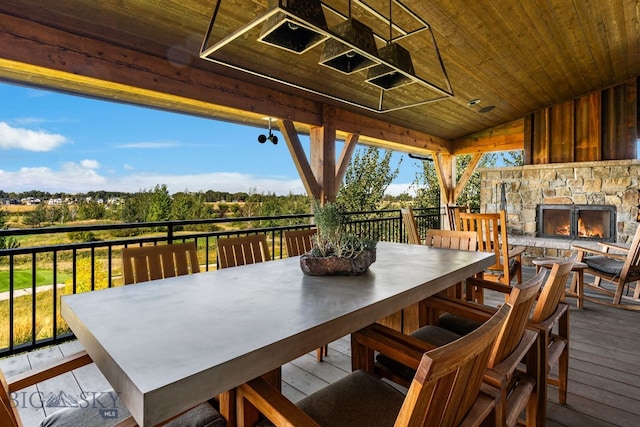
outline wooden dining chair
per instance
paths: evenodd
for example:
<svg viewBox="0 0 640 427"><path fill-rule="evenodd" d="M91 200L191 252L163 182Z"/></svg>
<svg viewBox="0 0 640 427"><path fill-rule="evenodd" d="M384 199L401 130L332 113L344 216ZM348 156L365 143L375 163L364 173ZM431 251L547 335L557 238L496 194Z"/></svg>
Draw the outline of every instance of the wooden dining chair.
<svg viewBox="0 0 640 427"><path fill-rule="evenodd" d="M496 389L495 426L515 426L522 411L526 408L527 425L534 426L536 421L537 396L536 385L538 364L537 357L537 334L531 330L525 330L535 301L546 274L542 272L524 283L514 285L507 301L512 308L497 339L494 343L483 379L484 383ZM423 303L427 316L431 318L429 324L411 333L408 337L418 339L420 343L411 342L418 351L427 351L454 341L463 336L438 325L438 319L433 315L442 311L473 323L475 329L489 316L495 314L495 309L475 303L442 296L427 298ZM415 374L415 370L382 353L377 356L374 365L374 371L377 377L389 379L407 388ZM399 336L386 334L384 338L405 341L406 334ZM520 373L518 369L523 360L527 360L525 373ZM363 340L357 332L352 339L357 342ZM363 362L355 359L353 369L361 368L355 364ZM376 339L369 335L367 339Z"/></svg>
<svg viewBox="0 0 640 427"><path fill-rule="evenodd" d="M601 250L586 247L579 245L572 245L572 249L577 251L577 261L585 263L588 267L582 272L593 276L594 280L590 282L585 281L583 285L610 297L612 302L607 302L601 299L586 296L582 297L589 301L613 307L634 310L640 310L640 266L640 226L639 226L632 241L631 245L627 247L616 244L604 242L599 242ZM612 285L610 289L604 286L605 284Z"/></svg>
<svg viewBox="0 0 640 427"><path fill-rule="evenodd" d="M495 263L486 269L482 276L485 279L495 283L494 288L499 291L510 292L511 283L515 278L517 283L522 283L522 254L527 247L519 246L511 248L508 242L506 212L502 210L498 213L475 213L463 212L459 213L462 230L476 232L478 240L478 251L495 253ZM467 284L467 299L476 299L479 303L483 302L482 288L476 289Z"/></svg>
<svg viewBox="0 0 640 427"><path fill-rule="evenodd" d="M446 210L447 208L447 218L448 216L450 230L461 230L461 226L460 213L469 211L468 210L467 206L463 206L447 205Z"/></svg>
<svg viewBox="0 0 640 427"><path fill-rule="evenodd" d="M285 242L288 257L298 256L311 251L314 245L313 238L317 233L317 229L313 228L309 229L284 231L283 235Z"/></svg>
<svg viewBox="0 0 640 427"><path fill-rule="evenodd" d="M311 251L314 245L313 238L317 233L317 229L312 229L294 230L286 231L283 233L287 250L287 254L289 257L298 256ZM317 349L317 359L319 362L323 361L323 357L328 355L328 344L322 347Z"/></svg>
<svg viewBox="0 0 640 427"><path fill-rule="evenodd" d="M253 234L239 237L222 237L217 239L218 268L220 269L245 265L268 261L270 261L271 257L266 236L265 234Z"/></svg>
<svg viewBox="0 0 640 427"><path fill-rule="evenodd" d="M133 426L137 425L127 409L114 391L107 391L100 393L94 391L82 397L83 401L78 406L68 406L45 416L39 425L43 427L55 427L88 426L105 427L117 425L118 427ZM28 387L64 374L93 362L91 358L84 350L42 368L34 369L7 378L0 370L0 426L5 427L23 427L18 407L12 399ZM211 403L205 402L170 420L165 424L172 427L188 426L209 427L223 427L226 423L219 413Z"/></svg>
<svg viewBox="0 0 640 427"><path fill-rule="evenodd" d="M124 284L131 284L201 272L200 270L195 242L185 242L172 244L123 248L121 254L122 260Z"/></svg>
<svg viewBox="0 0 640 427"><path fill-rule="evenodd" d="M438 248L454 249L458 250L475 251L477 250L477 233L470 231L441 230L437 229L429 229L425 238L425 245ZM447 294L454 297L459 298L463 298L463 283L459 283L447 290Z"/></svg>
<svg viewBox="0 0 640 427"><path fill-rule="evenodd" d="M528 328L536 332L537 336L536 346L538 354L539 365L538 371L538 396L537 415L538 423L543 423L546 418L547 384L558 387L559 402L565 405L567 400L569 357L569 308L566 303L561 302L569 276L578 255L574 254L570 257L556 261L553 265L538 297L528 323ZM458 334L467 333L475 328L478 324L448 313L441 316L430 313L425 318L430 319L437 318L439 326ZM475 286L492 286L490 282L472 278L467 280L475 281ZM551 369L558 365L558 375L552 375ZM497 309L493 308L485 315L486 319Z"/></svg>
<svg viewBox="0 0 640 427"><path fill-rule="evenodd" d="M428 426L439 427L465 425L480 425L483 420L491 415L495 402L494 398L480 391L483 373L477 366L486 366L493 345L511 308L506 303L494 317L472 333L454 342L424 353L409 347L402 347L394 342L390 346L388 340L357 343L355 357L362 353L385 351L415 367L417 371L406 395L364 370L358 370L293 404L275 388L261 379L253 380L237 388L237 416L240 427L253 426L253 420L245 418L245 413L254 407L277 426L324 427L392 426Z"/></svg>
<svg viewBox="0 0 640 427"><path fill-rule="evenodd" d="M407 235L407 239L408 243L413 244L422 244L422 239L420 238L416 220L413 211L413 209L409 207L410 208L402 208L401 213L403 224Z"/></svg>

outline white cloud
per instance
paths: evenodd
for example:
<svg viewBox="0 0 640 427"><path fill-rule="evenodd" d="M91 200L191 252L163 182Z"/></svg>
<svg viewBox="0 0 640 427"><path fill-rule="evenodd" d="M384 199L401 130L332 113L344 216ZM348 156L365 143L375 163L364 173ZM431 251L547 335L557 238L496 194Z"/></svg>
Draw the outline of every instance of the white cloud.
<svg viewBox="0 0 640 427"><path fill-rule="evenodd" d="M416 191L415 193L415 188L412 183L391 183L387 188L385 194L391 195L393 196L397 196L403 193L407 193L415 197Z"/></svg>
<svg viewBox="0 0 640 427"><path fill-rule="evenodd" d="M67 141L63 135L49 133L44 131L37 131L21 128L12 127L4 122L0 122L0 149L20 149L30 151L38 151L42 152L51 151Z"/></svg>
<svg viewBox="0 0 640 427"><path fill-rule="evenodd" d="M147 149L168 148L177 147L181 145L180 143L173 141L150 141L148 142L140 142L134 143L120 144L115 147L120 148L126 148Z"/></svg>
<svg viewBox="0 0 640 427"><path fill-rule="evenodd" d="M99 166L99 162L95 160L85 159L80 162L80 164L83 168L90 169L97 169L101 166Z"/></svg>
<svg viewBox="0 0 640 427"><path fill-rule="evenodd" d="M93 161L84 161L79 164L70 162L63 165L59 171L47 167L29 168L23 168L14 172L0 170L0 180L3 191L20 192L34 190L38 190L52 193L56 192L77 193L101 190L111 191L134 192L153 189L156 185L165 184L170 193L188 190L193 192L212 190L234 192L247 192L254 191L260 193L274 192L279 195L293 194L306 194L300 179L291 179L275 177L259 177L247 174L222 172L201 174L185 175L137 174L124 175L120 172L117 177L107 177L99 174L96 169L91 167Z"/></svg>

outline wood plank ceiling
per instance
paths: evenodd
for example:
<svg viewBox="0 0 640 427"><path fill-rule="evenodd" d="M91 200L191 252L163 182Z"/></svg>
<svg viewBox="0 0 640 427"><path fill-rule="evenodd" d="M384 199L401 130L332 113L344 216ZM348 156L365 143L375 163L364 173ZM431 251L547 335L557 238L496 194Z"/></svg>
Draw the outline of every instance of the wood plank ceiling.
<svg viewBox="0 0 640 427"><path fill-rule="evenodd" d="M477 0L472 2L423 0L418 2L405 0L405 4L431 25L455 96L445 100L382 114L362 109L200 59L199 52L216 2L211 0L128 0L114 1L70 0L50 3L39 0L3 0L0 4L0 62L0 79L132 101L235 122L265 126L260 117L268 115L293 121L302 132L315 125L327 105L335 107L343 122L360 123L361 143L383 142L385 129L402 129L408 140L404 151L441 146L447 151L453 151L452 141L492 129L520 131L523 116L541 109L640 76L640 0L601 1L573 0ZM311 53L293 57L263 43L247 42L228 54L260 70L289 71L298 82L314 82L324 89L359 96L361 90L317 64L321 45ZM171 83L176 87L166 91L199 101L187 106L167 99L155 102L148 98L131 99L114 89L109 93L83 86L82 76L100 78L118 83L163 92ZM225 11L216 22L216 29L234 29L265 9L267 0L221 0ZM411 52L416 69L444 85L430 47L421 39L408 38L400 42ZM49 76L34 76L32 69L21 70L13 61L71 73L79 77L74 84ZM326 4L348 14L347 0L325 0ZM359 14L378 33L384 35L386 25ZM367 0L375 8L385 13L389 8L387 0ZM504 148L522 147L521 139ZM348 132L352 130L338 123L338 130ZM477 105L467 105L471 99L481 99ZM122 73L116 68L124 66L130 73ZM400 135L395 142L405 144Z"/></svg>

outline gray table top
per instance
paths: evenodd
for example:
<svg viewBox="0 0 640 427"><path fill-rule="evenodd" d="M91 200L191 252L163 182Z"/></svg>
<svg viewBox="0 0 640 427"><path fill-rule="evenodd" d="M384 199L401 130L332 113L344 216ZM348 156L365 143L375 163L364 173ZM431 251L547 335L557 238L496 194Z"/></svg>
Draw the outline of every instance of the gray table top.
<svg viewBox="0 0 640 427"><path fill-rule="evenodd" d="M270 371L304 354L432 295L490 266L494 261L493 254L429 248L425 246L380 242L377 251L377 260L363 276L306 277L300 270L298 257L62 297L62 314L74 333L141 426L153 425L240 384Z"/></svg>

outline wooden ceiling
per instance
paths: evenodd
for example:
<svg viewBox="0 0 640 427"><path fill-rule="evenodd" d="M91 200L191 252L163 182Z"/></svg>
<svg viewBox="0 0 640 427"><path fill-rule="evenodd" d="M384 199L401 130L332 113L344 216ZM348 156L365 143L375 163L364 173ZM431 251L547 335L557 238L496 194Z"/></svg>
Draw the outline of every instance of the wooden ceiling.
<svg viewBox="0 0 640 427"><path fill-rule="evenodd" d="M520 120L530 112L640 76L640 0L601 1L573 0L545 0L405 1L406 5L430 24L455 96L440 101L382 114L360 108L200 59L200 48L211 19L215 0L126 0L116 1L70 0L49 3L38 0L3 0L0 4L0 79L148 105L241 123L263 126L265 115L294 121L301 132L322 123L329 111L340 116L336 126L339 131L361 133L360 141L410 151L441 149L454 152L455 141L491 129L507 132L521 129ZM318 64L321 46L304 55L285 54L283 50L247 39L226 54L266 73L287 73L297 82L355 97L362 96L365 89ZM213 33L220 35L263 12L267 0L223 0ZM417 73L447 87L428 37L414 37L400 42L411 52ZM380 35L389 34L386 24L358 15ZM346 14L349 6L347 0L326 0L327 4ZM371 6L387 14L387 0L366 0ZM471 99L481 99L477 105L467 105ZM521 140L504 147L517 147ZM329 16L330 25L339 21ZM414 96L409 88L405 96Z"/></svg>

